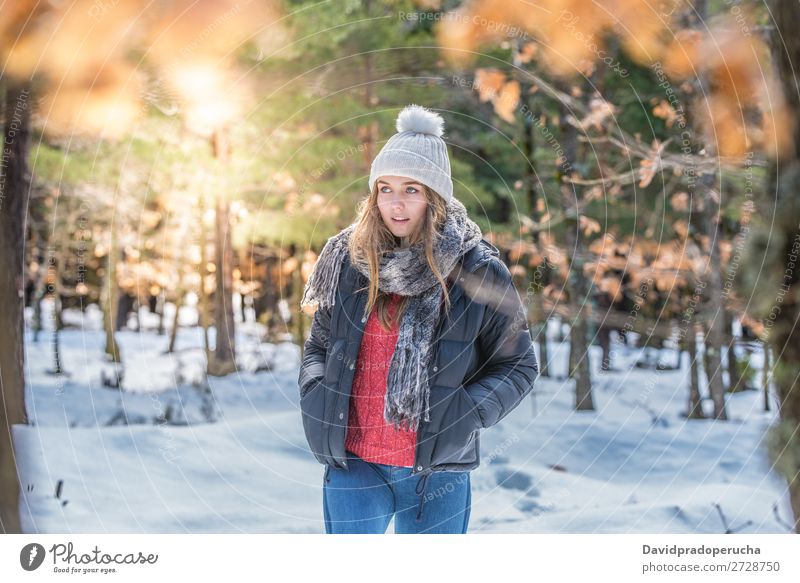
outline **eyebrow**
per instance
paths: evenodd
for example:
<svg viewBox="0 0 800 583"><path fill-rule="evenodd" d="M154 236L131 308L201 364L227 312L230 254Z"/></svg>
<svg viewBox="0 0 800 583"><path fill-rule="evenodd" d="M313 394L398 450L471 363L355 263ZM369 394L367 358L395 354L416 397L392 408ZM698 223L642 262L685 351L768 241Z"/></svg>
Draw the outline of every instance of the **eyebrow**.
<svg viewBox="0 0 800 583"><path fill-rule="evenodd" d="M408 185L412 184L421 185L421 183L414 181L406 181L408 182L403 182L402 185ZM378 184L385 184L391 186L388 182L382 180L378 180Z"/></svg>

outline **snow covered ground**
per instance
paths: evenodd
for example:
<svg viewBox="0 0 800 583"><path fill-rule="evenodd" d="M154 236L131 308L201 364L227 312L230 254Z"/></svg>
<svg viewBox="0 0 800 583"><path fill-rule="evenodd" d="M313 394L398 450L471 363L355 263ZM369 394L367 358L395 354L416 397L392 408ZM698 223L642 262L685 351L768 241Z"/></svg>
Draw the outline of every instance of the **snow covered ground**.
<svg viewBox="0 0 800 583"><path fill-rule="evenodd" d="M202 333L191 310L181 311L181 321L191 326L179 329L176 354L164 355L169 339L149 329L117 333L125 367L123 392L101 385L101 372L110 370L101 357L104 340L96 310L85 317L70 312L66 319L82 326L61 333L62 366L70 376L52 377L51 333L43 332L35 343L28 329L26 348L28 426L13 427L23 486L23 527L27 533L181 532L322 533L322 467L306 448L298 405L299 346L289 343L275 345L258 343L259 326L251 323L238 325L237 351L243 371L222 379L210 378L210 393L202 384ZM573 412L574 390L563 378L538 379L533 394L498 425L481 433L481 466L472 473L472 511L469 532L516 533L720 533L787 533L790 510L785 482L770 469L760 439L777 412L763 412L761 392L749 391L727 396L729 421L686 421L687 361L681 371L642 369L633 366L641 351L614 343L611 362L618 372L594 373L594 411ZM552 374L564 376L567 346L556 341L557 323L548 332ZM146 329L154 326L153 317L144 311L141 318ZM254 372L264 362L277 363L272 371ZM595 368L601 357L595 345L591 354Z"/></svg>

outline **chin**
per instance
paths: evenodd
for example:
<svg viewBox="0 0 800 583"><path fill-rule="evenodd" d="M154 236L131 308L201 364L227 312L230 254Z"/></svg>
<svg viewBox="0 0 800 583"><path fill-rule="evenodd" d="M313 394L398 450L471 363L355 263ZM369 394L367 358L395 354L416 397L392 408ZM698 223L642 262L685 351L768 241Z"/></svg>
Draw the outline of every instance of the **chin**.
<svg viewBox="0 0 800 583"><path fill-rule="evenodd" d="M393 235L397 237L406 236L411 232L402 227L395 225L390 222L385 223L388 229Z"/></svg>

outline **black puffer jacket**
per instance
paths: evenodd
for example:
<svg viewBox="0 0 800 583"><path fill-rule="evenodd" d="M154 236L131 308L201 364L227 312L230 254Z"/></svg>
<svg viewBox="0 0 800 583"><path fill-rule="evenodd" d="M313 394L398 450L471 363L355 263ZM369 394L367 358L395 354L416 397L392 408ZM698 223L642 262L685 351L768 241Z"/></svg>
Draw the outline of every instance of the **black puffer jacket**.
<svg viewBox="0 0 800 583"><path fill-rule="evenodd" d="M494 425L514 409L531 390L538 373L538 367L523 306L508 269L499 257L498 249L485 240L464 255L449 279L451 310L439 320L429 367L430 420L419 424L413 473L472 470L479 466L479 430ZM317 308L299 374L301 416L308 443L319 463L346 470L345 433L348 425L349 399L366 318L362 318L367 297L367 291L353 292L367 284L366 278L347 262L342 268L335 305L327 309ZM480 290L495 289L494 301L483 300ZM462 286L479 285L479 293L468 296Z"/></svg>

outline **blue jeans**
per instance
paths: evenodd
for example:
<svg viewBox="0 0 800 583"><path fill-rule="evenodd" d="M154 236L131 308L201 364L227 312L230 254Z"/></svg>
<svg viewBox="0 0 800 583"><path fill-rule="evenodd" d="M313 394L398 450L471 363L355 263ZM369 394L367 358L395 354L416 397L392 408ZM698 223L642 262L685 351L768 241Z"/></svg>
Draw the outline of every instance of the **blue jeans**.
<svg viewBox="0 0 800 583"><path fill-rule="evenodd" d="M467 532L471 508L470 471L444 471L411 475L412 468L379 464L367 461L348 451L348 471L326 466L323 481L323 506L326 534L384 534L393 515L395 517L395 534L428 533L463 534Z"/></svg>

